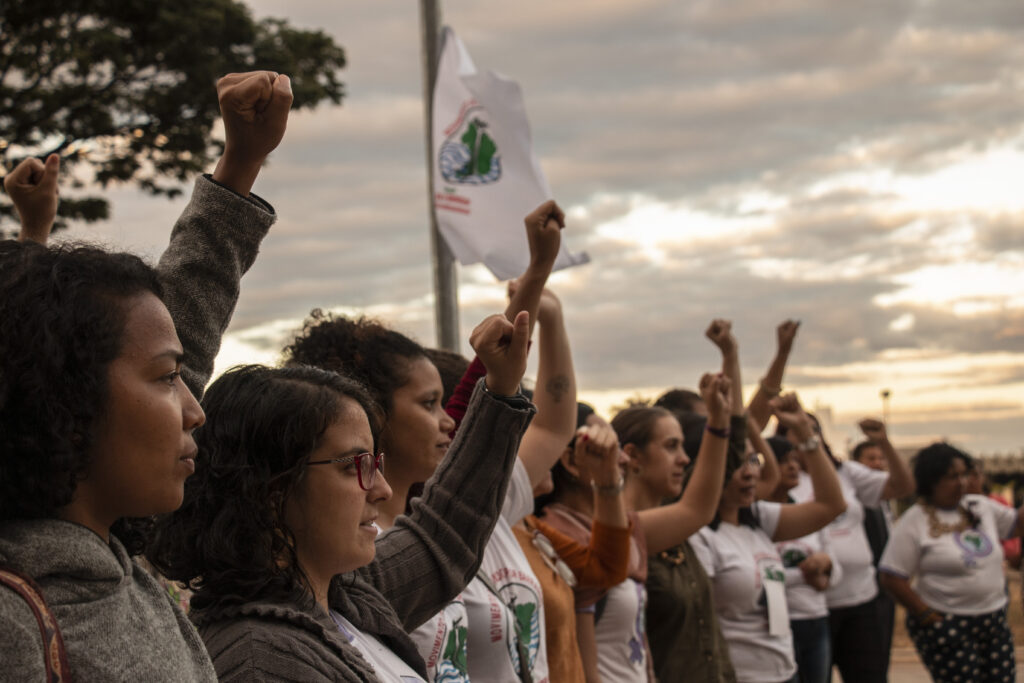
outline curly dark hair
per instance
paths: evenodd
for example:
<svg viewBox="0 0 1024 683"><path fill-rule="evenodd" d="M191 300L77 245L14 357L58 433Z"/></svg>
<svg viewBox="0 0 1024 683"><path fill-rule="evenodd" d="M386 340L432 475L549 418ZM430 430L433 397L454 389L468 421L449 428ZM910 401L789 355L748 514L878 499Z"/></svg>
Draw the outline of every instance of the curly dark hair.
<svg viewBox="0 0 1024 683"><path fill-rule="evenodd" d="M284 350L286 363L313 366L341 373L358 381L368 388L376 403L389 415L392 407L392 395L408 381L409 363L419 358L429 359L426 350L418 343L374 320L363 317L356 319L338 316L315 309L304 323L302 331Z"/></svg>
<svg viewBox="0 0 1024 683"><path fill-rule="evenodd" d="M87 471L97 420L104 414L108 401L108 366L120 354L127 315L127 300L146 292L162 297L156 271L136 256L79 245L48 247L29 242L4 241L0 243L0 520L57 517L59 510L71 502L77 483Z"/></svg>
<svg viewBox="0 0 1024 683"><path fill-rule="evenodd" d="M947 443L937 442L926 447L918 452L914 458L913 464L917 495L930 502L937 484L949 471L955 459L961 459L968 471L974 466L971 456Z"/></svg>
<svg viewBox="0 0 1024 683"><path fill-rule="evenodd" d="M257 598L296 601L309 592L309 583L297 561L293 535L284 521L284 508L294 487L304 474L306 462L340 412L344 398L355 400L368 415L376 450L380 433L380 412L367 391L358 382L333 372L307 366L279 368L251 365L235 367L223 374L207 390L202 402L207 422L194 432L199 451L195 474L186 481L183 506L157 521L146 557L167 577L185 583L195 591L191 605L198 609L244 603Z"/></svg>

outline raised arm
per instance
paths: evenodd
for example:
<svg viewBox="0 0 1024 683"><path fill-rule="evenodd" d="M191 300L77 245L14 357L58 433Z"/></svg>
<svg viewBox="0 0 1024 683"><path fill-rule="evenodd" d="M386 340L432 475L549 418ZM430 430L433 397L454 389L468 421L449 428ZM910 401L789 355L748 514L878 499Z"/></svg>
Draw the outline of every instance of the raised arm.
<svg viewBox="0 0 1024 683"><path fill-rule="evenodd" d="M807 502L782 506L777 527L773 539L778 542L802 537L822 528L844 511L846 505L835 468L825 452L820 440L816 437L811 419L803 410L795 394L789 394L772 399L771 406L780 423L792 430L800 444L811 444L806 451L803 445L797 447L803 454L805 466L810 476L813 489L813 498Z"/></svg>
<svg viewBox="0 0 1024 683"><path fill-rule="evenodd" d="M711 522L717 509L724 483L724 474L728 435L729 416L732 404L732 387L729 378L721 374L716 375L706 374L700 379L700 392L708 410L708 421L693 470L682 496L676 502L639 512L638 518L644 532L649 556L680 544L701 528Z"/></svg>
<svg viewBox="0 0 1024 683"><path fill-rule="evenodd" d="M780 469L773 450L764 439L756 422L751 415L747 415L747 434L756 452L760 453L763 458L760 477L756 485L755 499L768 499L774 491L780 477Z"/></svg>
<svg viewBox="0 0 1024 683"><path fill-rule="evenodd" d="M731 387L729 407L729 413L734 416L742 416L744 412L740 367L737 341L732 332L731 321L720 319L714 319L705 332L705 336L722 352L722 374L730 379Z"/></svg>
<svg viewBox="0 0 1024 683"><path fill-rule="evenodd" d="M550 291L546 290L542 294L539 311L539 357L537 381L533 399L538 413L523 437L518 456L526 469L532 487L544 480L572 437L576 426L576 384L571 352L560 302Z"/></svg>
<svg viewBox="0 0 1024 683"><path fill-rule="evenodd" d="M889 440L885 424L881 421L869 418L860 421L859 426L869 441L880 448L887 462L889 477L882 491L881 498L885 500L896 498L901 498L911 495L915 489L915 481L913 475L908 466L899 455Z"/></svg>
<svg viewBox="0 0 1024 683"><path fill-rule="evenodd" d="M531 212L524 220L530 253L530 263L521 277L508 283L509 303L505 312L506 318L511 322L519 312L526 311L530 317L530 331L532 336L533 327L538 318L542 293L558 253L560 245L560 231L564 226L564 214L553 200L548 200ZM486 370L478 359L474 358L445 407L446 412L455 420L457 429L464 415L470 397L478 379L486 374Z"/></svg>
<svg viewBox="0 0 1024 683"><path fill-rule="evenodd" d="M357 572L370 582L391 602L407 630L416 628L458 594L477 571L488 539L501 511L520 438L534 410L519 392L519 383L526 366L528 334L527 313L520 314L512 324L500 315L491 316L476 328L470 342L488 369L487 377L478 384L461 427L444 458L418 498L412 499L410 515L399 515L393 527L377 539L375 560Z"/></svg>
<svg viewBox="0 0 1024 683"><path fill-rule="evenodd" d="M525 217L524 221L530 255L530 261L524 273L517 279L509 282L509 303L504 314L511 322L520 311L526 311L530 314L531 335L535 323L540 322L539 313L542 294L560 249L561 229L565 227L565 215L554 200L547 200Z"/></svg>
<svg viewBox="0 0 1024 683"><path fill-rule="evenodd" d="M19 241L33 241L45 245L52 230L59 202L58 181L60 158L57 154L50 154L44 162L36 158L28 158L19 163L3 180L3 186L11 199L20 221Z"/></svg>
<svg viewBox="0 0 1024 683"><path fill-rule="evenodd" d="M172 231L169 245L161 257L157 268L164 290L164 301L170 311L185 352L183 377L192 392L199 398L213 370L214 360L238 299L241 278L254 262L262 239L277 217L270 205L249 192L266 156L279 144L284 133L292 98L289 77L269 72L225 75L216 85L225 128L225 151L212 176L198 178L191 200Z"/></svg>
<svg viewBox="0 0 1024 683"><path fill-rule="evenodd" d="M769 402L780 394L782 380L784 373L800 323L799 321L786 320L777 327L777 350L765 376L761 381L757 390L751 400L748 410L758 426L758 431L763 430L772 414L772 410Z"/></svg>

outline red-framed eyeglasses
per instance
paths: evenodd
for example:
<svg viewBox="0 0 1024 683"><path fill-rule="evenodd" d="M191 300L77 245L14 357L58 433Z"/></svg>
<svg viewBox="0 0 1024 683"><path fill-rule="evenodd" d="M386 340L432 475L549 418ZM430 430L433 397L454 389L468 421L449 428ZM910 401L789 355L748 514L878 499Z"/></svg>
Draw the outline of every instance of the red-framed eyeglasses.
<svg viewBox="0 0 1024 683"><path fill-rule="evenodd" d="M367 452L357 454L310 462L306 465L337 464L345 466L355 463L360 488L368 492L374 484L377 472L383 469L384 461L384 452L374 455Z"/></svg>

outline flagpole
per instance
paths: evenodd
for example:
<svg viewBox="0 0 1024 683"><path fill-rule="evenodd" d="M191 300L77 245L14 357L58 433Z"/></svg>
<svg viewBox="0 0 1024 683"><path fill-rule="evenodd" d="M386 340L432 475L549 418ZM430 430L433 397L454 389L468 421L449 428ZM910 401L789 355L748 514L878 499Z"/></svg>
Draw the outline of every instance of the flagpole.
<svg viewBox="0 0 1024 683"><path fill-rule="evenodd" d="M458 286L454 256L439 231L434 204L435 189L433 169L434 165L433 122L432 107L440 50L440 13L439 0L420 0L420 19L422 35L422 50L426 151L431 245L433 258L433 272L435 299L435 319L438 347L459 353Z"/></svg>

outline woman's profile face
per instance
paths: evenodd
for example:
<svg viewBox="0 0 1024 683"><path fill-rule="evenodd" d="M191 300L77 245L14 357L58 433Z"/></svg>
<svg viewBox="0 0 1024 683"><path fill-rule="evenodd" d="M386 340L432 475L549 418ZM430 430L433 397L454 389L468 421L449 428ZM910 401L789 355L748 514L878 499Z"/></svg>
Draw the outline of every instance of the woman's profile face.
<svg viewBox="0 0 1024 683"><path fill-rule="evenodd" d="M967 470L965 463L960 457L953 459L952 463L946 473L935 485L930 502L938 507L951 508L956 506L965 493L966 486Z"/></svg>
<svg viewBox="0 0 1024 683"><path fill-rule="evenodd" d="M118 302L126 311L120 354L107 366L108 399L94 430L90 461L84 478L76 487L72 505L91 516L92 520L76 520L108 525L125 516L140 517L173 511L182 504L185 479L194 472L197 448L191 432L206 420L202 409L180 377L183 350L167 308L154 294L144 293Z"/></svg>
<svg viewBox="0 0 1024 683"><path fill-rule="evenodd" d="M288 496L284 511L285 521L293 535L299 563L303 570L320 577L328 577L357 569L371 562L375 554L377 505L391 497L391 490L385 479L382 471L378 471L369 491L361 489L356 464L331 463L307 468ZM372 433L365 411L352 399L342 398L337 418L325 431L318 446L309 457L309 463L375 451Z"/></svg>
<svg viewBox="0 0 1024 683"><path fill-rule="evenodd" d="M400 477L408 481L427 481L445 455L451 442L449 435L455 424L442 405L443 385L438 370L427 357L419 357L409 362L407 382L393 393L391 411L386 424L384 451L392 471L401 467Z"/></svg>
<svg viewBox="0 0 1024 683"><path fill-rule="evenodd" d="M652 437L641 453L639 459L639 477L646 488L657 498L667 498L677 496L682 492L685 468L690 461L683 448L683 435L678 421L673 416L663 416L658 418L652 431Z"/></svg>

